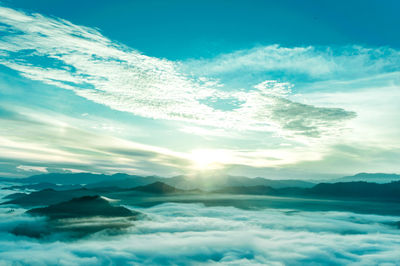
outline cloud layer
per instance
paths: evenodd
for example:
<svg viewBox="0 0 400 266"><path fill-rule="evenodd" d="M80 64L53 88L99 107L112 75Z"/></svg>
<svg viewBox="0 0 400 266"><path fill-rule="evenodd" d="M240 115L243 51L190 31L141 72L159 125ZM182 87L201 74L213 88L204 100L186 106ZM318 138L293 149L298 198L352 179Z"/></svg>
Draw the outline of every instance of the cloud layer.
<svg viewBox="0 0 400 266"><path fill-rule="evenodd" d="M286 85L275 81L268 81L262 86L247 85L247 89L241 90L220 89L224 85L206 78L184 74L179 64L171 61L149 57L121 44L113 42L94 29L75 25L65 20L49 18L38 14L29 15L22 12L2 7L0 11L0 23L4 24L1 29L4 35L0 42L0 63L18 72L25 77L73 91L80 96L113 109L132 113L138 116L149 118L184 121L221 128L275 132L283 136L300 135L311 137L318 137L322 134L328 134L336 129L342 122L354 117L356 113L339 108L327 108L298 103L288 99L285 94L276 94L277 89ZM288 54L277 53L282 50L272 46L269 50L271 55L277 54L281 61L287 61ZM229 109L215 108L215 103L228 102ZM304 61L300 55L303 64L313 64L313 59ZM242 60L237 60L235 64L242 65ZM261 60L267 65L269 60ZM297 48L303 50L308 48Z"/></svg>
<svg viewBox="0 0 400 266"><path fill-rule="evenodd" d="M339 212L309 212L267 209L261 210L242 210L231 207L205 207L199 204L182 204L168 203L149 208L139 209L150 219L138 222L123 235L110 235L100 233L81 240L64 242L62 238L40 241L12 235L6 232L12 225L28 219L19 213L14 215L12 219L1 219L0 263L9 264L16 262L23 264L97 265L122 264L156 264L160 265L193 264L199 265L203 264L240 265L246 264L259 265L305 264L312 263L316 265L372 265L381 264L394 265L400 263L400 255L397 250L400 248L399 231L395 224L400 218L387 216L367 215ZM5 217L5 209L1 209L1 216Z"/></svg>

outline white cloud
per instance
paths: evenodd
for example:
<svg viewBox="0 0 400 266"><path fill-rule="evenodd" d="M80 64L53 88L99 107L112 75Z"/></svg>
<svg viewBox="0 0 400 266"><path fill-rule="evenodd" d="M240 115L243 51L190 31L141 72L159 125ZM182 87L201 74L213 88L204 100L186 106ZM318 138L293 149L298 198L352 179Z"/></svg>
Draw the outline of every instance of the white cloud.
<svg viewBox="0 0 400 266"><path fill-rule="evenodd" d="M300 135L310 137L317 137L328 133L344 121L353 117L353 113L340 109L317 107L296 103L284 97L290 84L271 81L255 87L256 89L238 91L220 90L223 85L214 80L200 77L190 77L180 71L181 65L170 61L146 56L125 46L109 40L93 29L72 24L64 20L48 18L38 14L30 15L4 7L0 9L0 22L8 26L0 44L3 54L0 59L0 63L17 71L25 77L73 91L78 95L120 111L130 112L136 115L151 118L183 121L220 128L240 130L271 131L285 136ZM226 99L234 99L241 103L238 107L228 111L212 107L209 101L218 101ZM282 48L270 47L267 52L285 63L292 50L288 49L281 53ZM311 48L296 48L296 50L309 56ZM318 56L306 60L308 65L315 65L314 61L319 60ZM233 64L246 65L240 59ZM319 66L314 72L326 71ZM44 59L41 64L37 62L36 58ZM287 90L283 96L282 89ZM249 88L255 85L249 83ZM295 67L300 69L302 65Z"/></svg>
<svg viewBox="0 0 400 266"><path fill-rule="evenodd" d="M15 168L20 169L24 171L33 172L37 172L46 173L48 172L46 167L34 166L22 165L20 165Z"/></svg>
<svg viewBox="0 0 400 266"><path fill-rule="evenodd" d="M50 18L37 14L28 14L7 8L0 8L0 30L4 33L0 40L0 63L17 71L25 77L70 90L81 96L114 109L149 118L181 121L170 125L177 126L181 132L203 136L202 149L222 151L229 156L219 160L221 164L260 167L272 167L293 166L303 161L322 163L318 171L325 172L323 159L340 154L345 161L359 160L357 170L366 167L377 168L378 164L367 164L375 154L375 150L386 151L386 159L393 157L391 152L398 150L398 128L397 117L400 113L397 107L400 58L399 51L384 47L371 49L356 46L340 47L301 47L287 48L273 45L238 51L208 59L175 62L146 56L137 51L104 37L100 32L91 28L75 25L65 20ZM187 167L192 148L185 144L183 153L123 140L123 132L130 132L120 124L101 120L89 130L83 122L70 124L64 117L54 117L32 112L33 126L16 122L6 124L13 134L0 136L0 154L7 154L2 159L21 160L14 165L27 164L40 167L44 162L64 168L69 168L88 171L119 171L155 173L166 166ZM347 152L343 155L336 147L339 143L359 148L360 153ZM230 87L229 79L242 79L246 80L244 85ZM397 164L381 164L379 169L399 170ZM227 101L230 108L218 108L212 104ZM40 137L47 129L46 136L54 141L49 143ZM291 143L290 147L280 146L278 142ZM82 119L92 119L92 115L83 114ZM82 135L87 143L75 141ZM277 82L276 74L287 78ZM146 153L152 160L143 160ZM112 138L106 135L117 135L121 138ZM162 168L156 168L154 164L163 164ZM91 164L102 168L87 168ZM331 166L329 171L340 171ZM348 171L357 171L349 166Z"/></svg>
<svg viewBox="0 0 400 266"><path fill-rule="evenodd" d="M47 110L34 110L14 105L0 110L7 113L7 117L0 117L0 122L7 130L0 135L0 160L8 164L10 171L14 171L18 165L27 165L41 169L46 166L50 172L58 171L62 172L70 170L74 172L95 172L112 174L118 172L123 172L132 174L168 176L182 174L193 174L193 171L229 168L233 165L256 167L280 167L306 161L321 160L323 152L327 149L314 144L311 150L308 145L292 146L284 146L278 145L268 148L259 146L253 147L229 147L218 148L206 145L197 148L190 146L185 150L180 151L176 149L153 145L148 145L127 139L125 134L119 135L104 125L111 121L95 118L91 119L79 116L74 118ZM208 133L196 127L182 128L189 134L196 133L214 138L218 141L226 138L222 130L213 129ZM135 126L125 125L116 122L115 127L123 126L123 132L136 132ZM242 136L235 133L233 141L241 141ZM19 175L26 175L30 173L19 171ZM254 140L257 144L259 135L255 135ZM250 170L246 175L255 176ZM238 174L232 171L233 175Z"/></svg>
<svg viewBox="0 0 400 266"><path fill-rule="evenodd" d="M296 97L296 101L306 101L311 104L329 106L333 107L346 106L357 113L357 117L347 123L353 129L343 134L344 139L349 142L356 142L360 148L363 142L368 144L385 148L400 148L400 142L398 138L400 131L400 121L398 118L400 114L400 84L389 84L385 86L371 86L365 89L360 89L353 91L348 91L312 92Z"/></svg>
<svg viewBox="0 0 400 266"><path fill-rule="evenodd" d="M315 79L352 79L374 75L382 74L382 72L392 72L400 69L400 52L394 49L385 47L375 48L367 48L359 46L335 47L296 47L290 48L277 45L270 45L268 46L261 46L250 49L241 50L226 54L221 55L210 59L190 60L185 62L185 67L189 68L195 73L203 75L220 76L227 73L241 73L242 76L249 72L253 74L263 72L281 71L287 74L304 74Z"/></svg>
<svg viewBox="0 0 400 266"><path fill-rule="evenodd" d="M255 88L271 96L282 97L284 97L291 93L291 92L290 88L294 86L293 85L289 83L279 83L273 80L266 80L254 86L254 88Z"/></svg>

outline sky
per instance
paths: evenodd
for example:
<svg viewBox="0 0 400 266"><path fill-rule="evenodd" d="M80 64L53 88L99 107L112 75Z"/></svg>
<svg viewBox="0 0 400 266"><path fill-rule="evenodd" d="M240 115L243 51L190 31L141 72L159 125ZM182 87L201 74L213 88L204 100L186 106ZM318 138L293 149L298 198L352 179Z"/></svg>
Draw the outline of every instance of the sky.
<svg viewBox="0 0 400 266"><path fill-rule="evenodd" d="M130 174L170 176L184 174L223 174L292 179L326 179L363 172L399 173L400 145L400 37L398 33L400 22L398 1L130 1L44 1L2 0L0 4L0 177L20 177L49 172L87 172L111 174L121 172Z"/></svg>

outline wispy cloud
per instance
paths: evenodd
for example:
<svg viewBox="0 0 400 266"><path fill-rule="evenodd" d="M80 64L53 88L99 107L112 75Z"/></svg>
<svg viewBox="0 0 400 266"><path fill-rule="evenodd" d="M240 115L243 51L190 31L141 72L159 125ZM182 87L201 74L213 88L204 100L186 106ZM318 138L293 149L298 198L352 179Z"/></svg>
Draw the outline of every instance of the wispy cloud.
<svg viewBox="0 0 400 266"><path fill-rule="evenodd" d="M308 76L308 78L319 80L336 79L344 80L349 79L353 79L390 72L400 71L400 51L386 47L374 48L367 48L359 46L331 47L316 47L312 46L304 47L296 47L290 48L277 45L271 45L267 46L259 46L251 49L247 49L221 55L211 59L189 60L184 64L194 72L200 75L204 75L219 76L231 73L253 74L279 71L288 76L295 74L302 74Z"/></svg>
<svg viewBox="0 0 400 266"><path fill-rule="evenodd" d="M0 160L4 163L3 170L7 166L11 172L18 171L19 175L35 174L43 172L86 171L102 173L112 173L121 172L146 175L156 174L166 176L192 172L213 166L217 169L230 168L235 165L264 168L263 176L267 172L265 167L280 167L294 164L304 161L312 161L321 160L325 147L314 146L311 150L308 145L296 146L259 147L251 148L247 147L209 148L202 147L195 149L191 147L187 150L179 151L161 146L142 144L125 138L125 134L119 134L113 130L102 127L104 121L85 117L72 117L52 112L48 110L35 110L18 106L9 106L5 108L0 108L0 122L5 129L0 136ZM222 132L211 132L219 139L226 138ZM123 131L133 131L129 126L125 126ZM249 170L246 175L260 175ZM188 134L194 134L190 130Z"/></svg>
<svg viewBox="0 0 400 266"><path fill-rule="evenodd" d="M37 172L46 173L48 172L46 167L31 166L27 165L20 165L16 167L18 169L29 172Z"/></svg>
<svg viewBox="0 0 400 266"><path fill-rule="evenodd" d="M326 172L328 163L329 172L337 174L340 169L331 166L336 162L350 162L345 174L351 174L369 166L376 169L397 171L395 166L382 163L399 150L397 125L400 51L386 47L368 48L357 46L335 47L282 47L277 45L261 46L225 54L209 59L200 59L177 62L146 56L131 48L103 36L98 30L73 24L67 21L0 7L0 19L2 35L0 39L0 63L18 72L21 76L67 90L100 105L109 112L104 106L135 115L119 123L100 118L97 123L91 123L90 110L84 109L79 119L56 114L46 115L44 111L35 112L34 104L25 111L7 106L0 111L0 117L8 130L1 132L0 145L7 167L23 165L82 171L106 172L125 171L132 173L138 171L157 173L196 164L195 150L205 150L210 154L207 159L231 169L254 167L258 175L270 174L271 167L285 167L306 175L311 171ZM139 124L134 136L127 133L133 131L129 121L134 119L158 124L154 127ZM161 139L171 138L171 134L182 142L162 143ZM160 141L147 132L175 132L158 134ZM343 153L340 145L348 147L351 151ZM374 163L369 164L362 157L373 159ZM98 105L79 99L94 106ZM150 144L142 146L138 142ZM292 146L282 146L286 142ZM374 157L379 152L381 158ZM9 91L15 89L11 84Z"/></svg>
<svg viewBox="0 0 400 266"><path fill-rule="evenodd" d="M276 132L284 136L300 135L310 137L317 137L329 133L345 121L353 117L355 113L339 108L328 108L296 103L282 95L275 95L276 88L286 85L275 81L264 86L248 85L248 89L240 91L221 89L222 85L205 78L184 74L181 70L181 64L161 59L146 56L128 47L110 40L94 29L75 25L65 20L50 18L37 14L29 14L3 7L0 10L0 22L4 24L3 30L4 34L0 43L0 63L19 72L23 76L62 88L71 90L82 97L120 111L129 112L139 116L151 118L183 121L220 128ZM292 57L290 48L283 53L276 46L265 51L277 58L284 64L289 64L295 68L301 69L303 65L295 66L301 61L305 64L314 66L319 57L305 59L303 55L296 56L296 62L283 63ZM223 101L228 99L233 100L239 103L230 110L222 110L213 106L213 102ZM223 64L246 66L244 59L234 57L237 62ZM297 50L308 55L310 48L298 48ZM317 73L327 71L319 67L311 71ZM260 59L267 65L269 61L262 60L265 56ZM273 65L280 65L275 60Z"/></svg>
<svg viewBox="0 0 400 266"><path fill-rule="evenodd" d="M59 114L34 111L30 109L16 110L9 110L0 108L0 112L7 113L6 117L0 117L0 121L3 127L8 129L0 135L0 160L5 164L3 168L7 166L19 171L23 175L45 172L84 171L108 173L122 172L140 174L159 174L168 175L180 173L192 163L186 158L186 154L154 146L142 144L113 136L106 131L97 129L90 131L90 125L82 128L81 124L88 124L87 120L83 121L82 118L73 118ZM9 121L8 117L15 117Z"/></svg>

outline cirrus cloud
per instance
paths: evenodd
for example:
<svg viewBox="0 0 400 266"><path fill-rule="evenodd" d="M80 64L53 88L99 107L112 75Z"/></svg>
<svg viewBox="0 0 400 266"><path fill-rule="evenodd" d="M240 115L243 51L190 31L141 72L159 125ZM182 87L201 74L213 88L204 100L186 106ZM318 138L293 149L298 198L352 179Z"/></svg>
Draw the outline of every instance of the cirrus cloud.
<svg viewBox="0 0 400 266"><path fill-rule="evenodd" d="M75 25L65 20L46 17L39 14L29 14L8 8L0 7L0 23L4 24L1 29L4 34L0 42L0 63L18 72L24 77L73 91L78 95L116 110L129 112L135 115L150 118L183 121L220 128L275 132L280 135L289 137L296 135L315 137L336 132L343 122L354 117L356 113L339 108L320 107L294 102L282 94L276 95L277 89L290 84L269 81L261 86L248 85L248 89L240 90L220 89L223 85L203 77L188 75L181 71L182 67L179 63L147 56L126 46L110 40L94 29ZM240 103L228 110L220 110L211 103L227 100ZM313 60L304 60L308 64L313 64ZM302 51L307 48L297 48ZM282 60L286 60L284 53ZM242 64L240 59L237 63Z"/></svg>

